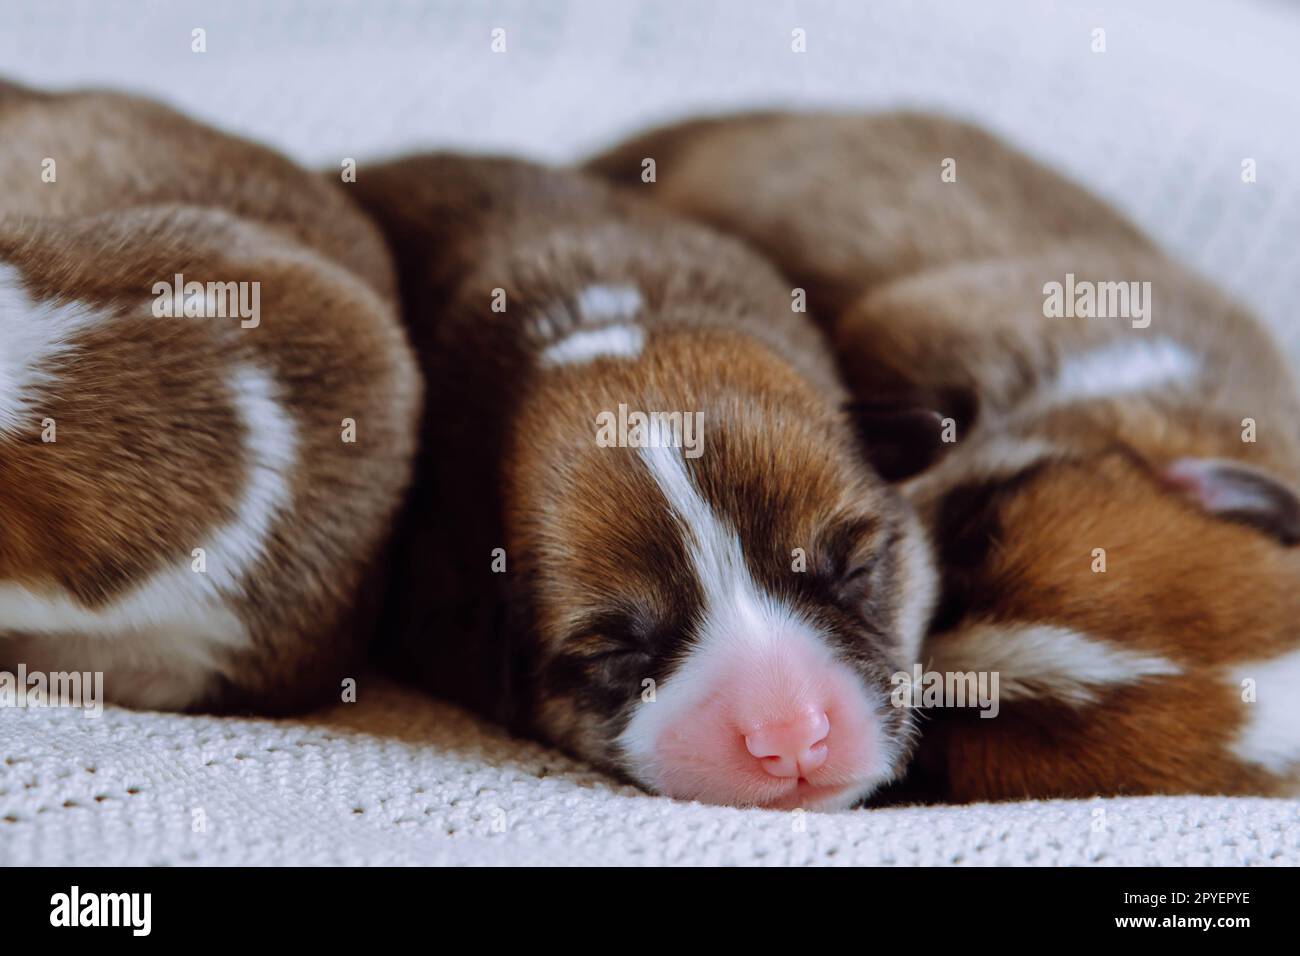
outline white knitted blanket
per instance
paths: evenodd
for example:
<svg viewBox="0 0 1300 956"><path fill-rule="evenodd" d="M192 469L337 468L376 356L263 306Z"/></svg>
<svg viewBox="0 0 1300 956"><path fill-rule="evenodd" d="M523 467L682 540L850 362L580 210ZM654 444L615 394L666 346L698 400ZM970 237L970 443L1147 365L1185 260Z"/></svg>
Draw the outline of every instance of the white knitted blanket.
<svg viewBox="0 0 1300 956"><path fill-rule="evenodd" d="M1178 254L1253 305L1300 358L1300 190L1297 185L1300 11L1284 3L1165 0L1026 4L1017 0L888 3L735 2L359 3L229 0L222 3L7 0L0 38L0 73L54 87L99 83L151 92L224 127L260 138L318 166L383 155L431 145L506 150L557 160L571 158L645 124L693 111L776 104L937 106L982 121L1117 202ZM510 739L454 710L372 677L361 681L359 701L296 721L220 719L107 710L99 720L60 710L0 711L0 863L558 863L1233 864L1300 863L1300 801L1211 798L1151 798L807 814L702 807L639 794L548 750ZM207 53L190 52L193 29L205 29ZM506 53L490 52L492 29L505 29ZM791 33L806 30L807 53L791 52ZM1105 30L1106 53L1091 52L1096 28ZM1256 183L1240 178L1245 159L1255 160Z"/></svg>
<svg viewBox="0 0 1300 956"><path fill-rule="evenodd" d="M361 680L359 699L307 719L271 720L168 716L111 709L95 720L70 710L12 711L0 719L0 862L47 864L420 864L424 863L619 864L1139 864L1262 864L1300 861L1300 803L1252 799L1160 798L873 810L830 814L713 808L642 795L546 749L511 739L455 710L376 678Z"/></svg>

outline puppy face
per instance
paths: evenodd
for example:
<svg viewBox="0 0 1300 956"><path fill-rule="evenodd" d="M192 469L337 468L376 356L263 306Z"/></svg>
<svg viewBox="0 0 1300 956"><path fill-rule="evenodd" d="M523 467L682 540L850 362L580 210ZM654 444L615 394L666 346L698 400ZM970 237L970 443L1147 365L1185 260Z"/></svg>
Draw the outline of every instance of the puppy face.
<svg viewBox="0 0 1300 956"><path fill-rule="evenodd" d="M651 326L590 353L543 364L507 455L507 537L537 634L533 710L543 735L659 793L716 803L819 808L848 806L894 776L911 749L910 715L889 705L890 675L913 662L932 595L928 558L909 509L863 467L848 424L776 355L727 330ZM598 421L617 417L621 405L630 412L679 413L693 423L695 444L677 447L665 431L658 447L607 447L598 440Z"/></svg>
<svg viewBox="0 0 1300 956"><path fill-rule="evenodd" d="M970 454L956 456L909 487L933 526L944 583L928 652L939 671L999 671L1001 712L995 721L953 719L944 759L952 796L959 799L1011 798L1025 794L1079 796L1100 792L1273 792L1300 767L1294 688L1299 666L1300 550L1295 547L1296 498L1284 482L1240 463L1197 459L1150 462L1123 446L1087 451L1009 434Z"/></svg>

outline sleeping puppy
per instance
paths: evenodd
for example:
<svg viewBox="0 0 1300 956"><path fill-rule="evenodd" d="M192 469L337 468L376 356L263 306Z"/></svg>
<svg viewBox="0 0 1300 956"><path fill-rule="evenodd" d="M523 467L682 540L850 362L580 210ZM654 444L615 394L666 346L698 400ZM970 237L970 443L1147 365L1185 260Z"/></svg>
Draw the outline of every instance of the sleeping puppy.
<svg viewBox="0 0 1300 956"><path fill-rule="evenodd" d="M373 616L362 595L410 473L419 400L418 372L395 313L392 264L374 227L337 191L267 149L216 132L151 101L103 92L47 94L0 82L0 550L0 670L104 672L105 697L135 707L289 710L340 692L340 680L353 675Z"/></svg>
<svg viewBox="0 0 1300 956"><path fill-rule="evenodd" d="M829 353L770 267L739 244L649 210L578 174L505 159L428 154L361 171L356 193L383 228L399 264L405 314L428 384L421 460L393 583L391 666L436 691L567 749L658 793L722 804L823 808L847 807L899 773L912 747L912 715L888 706L891 674L913 660L933 596L929 556L911 509L867 467ZM864 429L916 424L924 440L925 416L890 417L872 409Z"/></svg>
<svg viewBox="0 0 1300 956"><path fill-rule="evenodd" d="M947 413L953 445L935 468L902 486L936 540L943 585L923 660L940 674L999 673L1001 709L992 721L961 710L930 710L916 777L937 797L960 800L1130 793L1289 794L1300 780L1300 404L1295 383L1267 333L1248 313L1169 259L1107 205L973 126L926 115L770 115L694 121L643 135L591 162L590 169L665 207L734 233L764 252L806 293L835 343L851 386L858 396L922 395ZM653 158L655 182L642 180Z"/></svg>

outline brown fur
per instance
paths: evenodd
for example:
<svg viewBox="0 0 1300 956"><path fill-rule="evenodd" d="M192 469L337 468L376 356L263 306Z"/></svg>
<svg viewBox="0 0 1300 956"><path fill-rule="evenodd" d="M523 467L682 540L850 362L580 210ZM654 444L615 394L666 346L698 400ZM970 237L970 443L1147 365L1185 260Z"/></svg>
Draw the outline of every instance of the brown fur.
<svg viewBox="0 0 1300 956"><path fill-rule="evenodd" d="M243 433L225 378L241 362L258 366L277 384L279 403L297 431L297 461L287 479L292 497L271 528L265 551L230 604L249 634L249 647L217 657L212 687L182 706L283 711L320 699L355 670L374 613L362 596L408 474L420 384L393 307L393 270L375 229L341 193L267 149L211 130L156 103L108 92L47 94L0 83L0 260L19 268L28 295L42 303L76 302L114 315L83 332L39 396L29 428L0 435L0 497L7 520L0 536L0 579L39 591L58 586L92 611L123 597L163 568L185 563L217 526L232 519L238 496L251 478ZM129 703L173 701L174 664L100 635L18 633L0 621L0 657L36 669L103 669L108 698ZM260 281L261 325L247 330L232 318L156 318L150 313L152 287L178 273L193 281ZM357 420L357 443L340 441L344 417ZM58 162L55 184L39 178L45 156ZM57 442L41 442L41 420L57 421Z"/></svg>
<svg viewBox="0 0 1300 956"><path fill-rule="evenodd" d="M815 328L790 309L789 289L765 262L735 242L640 205L579 174L502 159L433 154L366 169L357 183L363 202L384 228L400 268L406 314L429 384L421 463L394 587L395 668L441 693L542 736L621 774L637 777L615 744L646 679L668 680L698 618L700 597L683 536L635 449L598 447L595 416L624 402L634 409L703 411L707 425L705 453L689 465L693 480L716 513L738 533L753 575L773 592L808 603L845 634L845 655L866 680L884 683L898 654L893 631L905 596L927 586L926 569L900 560L900 550L916 539L906 506L863 466L833 362ZM646 344L635 360L605 358L553 368L538 367L543 350L581 320L574 296L593 284L635 286L644 301L635 321L645 332ZM880 631L871 639L834 608L821 608L816 588L846 573L845 562L877 558L867 611ZM792 549L807 549L812 573L793 574ZM493 548L505 548L507 573L491 573ZM906 737L906 715L894 714L889 733ZM506 312L491 311L494 288L506 292ZM542 315L559 328L538 332Z"/></svg>
<svg viewBox="0 0 1300 956"><path fill-rule="evenodd" d="M1252 714L1227 676L1228 670L1300 647L1300 550L1255 529L1209 513L1174 493L1160 475L1176 458L1225 458L1270 474L1287 496L1300 484L1300 408L1295 383L1267 333L1243 309L1173 262L1109 206L972 125L914 113L873 116L771 114L689 122L640 136L592 161L589 167L638 195L730 231L767 253L809 296L832 338L857 395L923 394L961 422L960 441L938 470L905 486L949 554L944 572L961 585L961 601L940 609L931 665L942 670L947 641L972 621L1049 623L1171 659L1184 674L1113 688L1097 705L1079 708L1048 700L1005 705L998 720L943 713L930 722L919 764L929 795L961 800L1156 792L1279 793L1294 789L1297 778L1238 760L1228 745ZM1205 373L1192 391L1175 387L1043 408L1034 399L1065 360L1094 346L1146 334L1169 338L1203 357ZM1009 437L1048 440L1061 451L1017 489L996 499L981 552L974 559L945 538L980 518L945 502L967 453ZM1068 271L1080 280L1152 282L1155 312L1150 330L1133 329L1126 320L1045 318L1043 283L1062 280ZM1107 548L1108 573L1092 573L1090 551ZM1259 422L1258 443L1241 442L1243 417ZM657 160L657 183L640 182L645 157ZM957 182L941 181L941 162L957 159Z"/></svg>

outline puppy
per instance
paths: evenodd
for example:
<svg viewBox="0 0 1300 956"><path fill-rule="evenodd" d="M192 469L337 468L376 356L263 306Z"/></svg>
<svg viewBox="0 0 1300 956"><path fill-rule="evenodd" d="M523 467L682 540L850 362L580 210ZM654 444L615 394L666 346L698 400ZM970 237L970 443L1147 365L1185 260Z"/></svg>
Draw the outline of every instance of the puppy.
<svg viewBox="0 0 1300 956"><path fill-rule="evenodd" d="M955 442L936 467L902 487L935 537L944 585L924 657L929 667L944 673L999 672L1001 707L996 720L957 710L931 711L916 775L937 797L960 800L1132 793L1290 793L1300 777L1300 432L1297 387L1269 335L1246 311L1176 264L1110 207L974 126L926 115L769 115L694 121L646 134L592 161L589 167L642 197L732 232L766 253L807 295L832 337L852 388L859 396L922 395L947 413ZM655 182L642 179L653 158Z"/></svg>
<svg viewBox="0 0 1300 956"><path fill-rule="evenodd" d="M912 511L868 468L832 362L817 332L791 306L790 290L764 262L737 243L649 210L580 175L507 159L429 155L360 170L356 193L383 228L398 262L406 317L428 384L422 453L394 579L391 664L412 679L662 794L722 804L823 808L847 807L899 773L912 747L911 715L888 706L891 674L913 659L934 594L928 552ZM890 419L872 412L865 431Z"/></svg>
<svg viewBox="0 0 1300 956"><path fill-rule="evenodd" d="M339 690L354 670L374 614L362 597L409 477L420 391L418 371L394 309L395 282L381 237L344 195L269 150L209 129L153 102L105 92L43 93L0 82L0 504L0 666L44 672L103 671L107 699L146 708L291 710Z"/></svg>

